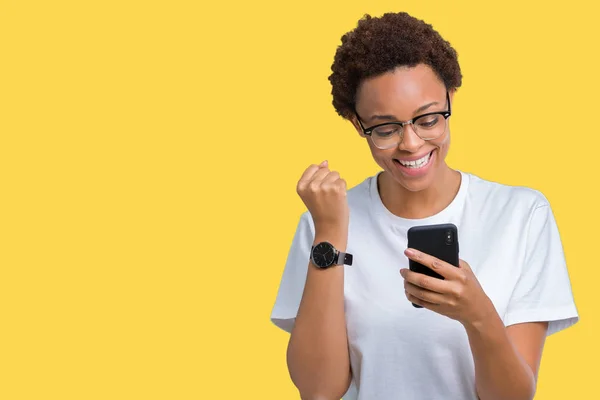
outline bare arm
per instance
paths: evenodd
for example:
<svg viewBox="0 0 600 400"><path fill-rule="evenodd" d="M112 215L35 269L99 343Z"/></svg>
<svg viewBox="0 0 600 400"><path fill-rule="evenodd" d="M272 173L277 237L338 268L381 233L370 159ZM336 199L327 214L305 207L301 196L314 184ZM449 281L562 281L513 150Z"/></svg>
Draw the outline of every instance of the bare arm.
<svg viewBox="0 0 600 400"><path fill-rule="evenodd" d="M344 282L343 267L337 266L324 270L319 270L311 264L308 269L308 274L303 296L288 347L288 366L292 380L300 392L302 399L307 400L325 399L330 400L340 399L349 387L351 377L344 309L343 282ZM341 251L345 251L347 232L322 233L317 231L315 242L328 241Z"/></svg>
<svg viewBox="0 0 600 400"><path fill-rule="evenodd" d="M408 300L460 322L466 329L475 365L476 390L481 400L532 400L536 390L537 373L545 340L548 324L544 322L522 324L505 327L492 302L483 290L468 263L461 259L458 268L414 249L407 249L405 253L410 258L431 268L446 279L441 280L423 275L406 269L400 271L405 280L405 288Z"/></svg>
<svg viewBox="0 0 600 400"><path fill-rule="evenodd" d="M309 263L304 290L288 346L287 361L291 379L298 389L303 400L339 400L348 389L351 379L348 344L346 329L344 301L344 266L335 266L322 270ZM310 212L315 226L314 245L325 240L342 252L346 252L348 236L349 212L346 196L346 184L337 172L328 170L327 161L317 165L312 165L306 170L298 183L297 191Z"/></svg>
<svg viewBox="0 0 600 400"><path fill-rule="evenodd" d="M465 325L469 339L475 364L476 384L477 392L481 400L502 400L507 399L522 400L533 400L536 391L538 371L546 335L547 323L531 323L515 325L505 328L498 315L494 312L485 323L474 325Z"/></svg>

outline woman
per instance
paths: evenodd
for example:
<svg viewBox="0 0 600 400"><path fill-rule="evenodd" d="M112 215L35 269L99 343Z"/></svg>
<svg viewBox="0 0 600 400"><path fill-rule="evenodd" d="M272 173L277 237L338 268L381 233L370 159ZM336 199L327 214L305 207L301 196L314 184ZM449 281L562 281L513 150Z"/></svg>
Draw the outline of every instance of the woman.
<svg viewBox="0 0 600 400"><path fill-rule="evenodd" d="M449 167L445 161L450 143L449 118L452 112L452 100L462 77L455 50L429 25L404 13L362 18L355 30L345 35L336 53L330 78L335 109L366 139L373 157L383 171L347 191L345 181L325 163L308 167L298 182L297 191L307 208L297 227L271 318L276 325L291 333L287 356L290 375L303 399L451 399L532 399L535 394L538 369L546 336L571 326L578 320L558 230L548 200L536 190L493 183ZM458 268L407 247L407 231L412 226L451 223L458 227L461 259ZM438 272L444 279L433 278L407 269L410 258Z"/></svg>

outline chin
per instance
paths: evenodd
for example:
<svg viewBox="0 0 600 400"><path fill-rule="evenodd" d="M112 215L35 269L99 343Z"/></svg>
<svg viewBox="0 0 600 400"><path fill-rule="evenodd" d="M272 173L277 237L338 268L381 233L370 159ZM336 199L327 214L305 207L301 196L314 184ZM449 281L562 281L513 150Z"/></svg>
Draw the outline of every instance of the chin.
<svg viewBox="0 0 600 400"><path fill-rule="evenodd" d="M393 175L395 181L404 188L408 191L413 192L418 192L423 191L429 188L432 184L434 180L432 174L429 174L428 176L416 179L407 179L401 176L399 177L397 173Z"/></svg>

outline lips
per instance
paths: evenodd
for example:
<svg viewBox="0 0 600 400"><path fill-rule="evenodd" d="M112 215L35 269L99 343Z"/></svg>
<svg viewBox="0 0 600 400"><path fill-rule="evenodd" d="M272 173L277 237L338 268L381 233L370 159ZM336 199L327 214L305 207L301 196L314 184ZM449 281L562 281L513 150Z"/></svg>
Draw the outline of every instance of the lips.
<svg viewBox="0 0 600 400"><path fill-rule="evenodd" d="M417 167L426 165L427 163L430 159L433 152L433 150L424 155L407 158L399 159L394 159L394 162L395 161L406 167Z"/></svg>
<svg viewBox="0 0 600 400"><path fill-rule="evenodd" d="M416 178L424 176L427 174L430 168L433 163L436 156L435 150L432 151L423 155L407 158L401 158L402 162L398 159L393 159L394 163L402 174L404 176L408 178Z"/></svg>

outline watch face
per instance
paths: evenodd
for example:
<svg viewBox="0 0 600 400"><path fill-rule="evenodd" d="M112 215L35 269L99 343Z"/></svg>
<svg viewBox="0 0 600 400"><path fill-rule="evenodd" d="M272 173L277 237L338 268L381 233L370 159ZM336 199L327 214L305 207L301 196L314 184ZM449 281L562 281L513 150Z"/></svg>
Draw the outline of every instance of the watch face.
<svg viewBox="0 0 600 400"><path fill-rule="evenodd" d="M334 247L330 244L326 242L317 244L313 250L313 261L317 266L322 267L327 267L332 265L335 260L335 256Z"/></svg>

